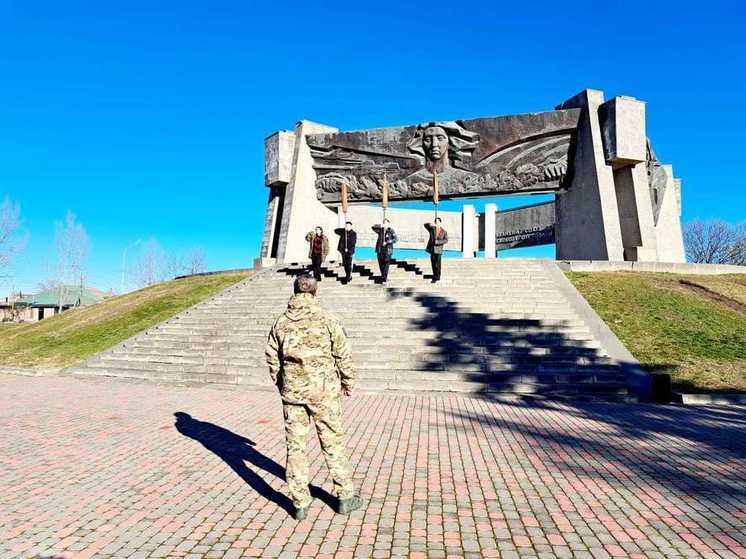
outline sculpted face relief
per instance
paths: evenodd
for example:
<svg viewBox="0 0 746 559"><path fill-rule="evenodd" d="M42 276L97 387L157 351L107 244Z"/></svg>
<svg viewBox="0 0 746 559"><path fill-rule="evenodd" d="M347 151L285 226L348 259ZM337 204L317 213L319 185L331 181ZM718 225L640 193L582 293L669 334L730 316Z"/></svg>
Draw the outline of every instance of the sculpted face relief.
<svg viewBox="0 0 746 559"><path fill-rule="evenodd" d="M429 127L424 131L423 136L422 143L426 157L429 161L439 161L447 155L448 149L448 137L445 130L440 127Z"/></svg>

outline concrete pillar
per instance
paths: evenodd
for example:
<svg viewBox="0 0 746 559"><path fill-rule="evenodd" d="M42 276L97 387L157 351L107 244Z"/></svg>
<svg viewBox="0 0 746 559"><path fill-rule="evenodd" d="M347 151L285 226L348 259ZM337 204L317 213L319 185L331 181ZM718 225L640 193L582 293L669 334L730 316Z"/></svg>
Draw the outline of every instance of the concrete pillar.
<svg viewBox="0 0 746 559"><path fill-rule="evenodd" d="M622 239L612 167L606 162L605 158L598 111L604 100L603 92L594 90L585 90L556 108L560 109L583 108L578 126L573 164L572 184L556 194L556 259L585 260L604 260L623 261Z"/></svg>
<svg viewBox="0 0 746 559"><path fill-rule="evenodd" d="M484 232L484 257L487 259L492 259L496 257L496 230L495 232L496 221L497 205L493 203L487 203L484 208L484 217L485 221Z"/></svg>
<svg viewBox="0 0 746 559"><path fill-rule="evenodd" d="M281 263L303 262L308 260L308 244L305 240L305 235L319 225L329 234L336 227L339 219L337 213L323 205L317 198L315 183L316 176L313 166L313 161L305 138L308 134L336 132L337 128L302 120L296 127L291 179L286 190L278 248L277 261Z"/></svg>
<svg viewBox="0 0 746 559"><path fill-rule="evenodd" d="M646 164L642 162L635 165L621 168L614 171L614 178L615 182L625 260L632 261L657 261L657 245L654 224L654 220Z"/></svg>
<svg viewBox="0 0 746 559"><path fill-rule="evenodd" d="M463 208L462 231L462 249L464 258L474 258L477 247L477 243L478 227L475 209L474 205L464 205Z"/></svg>
<svg viewBox="0 0 746 559"><path fill-rule="evenodd" d="M655 230L658 252L658 261L665 262L683 263L686 261L680 216L681 216L681 181L674 178L671 164L662 166L666 174L666 186L664 190Z"/></svg>

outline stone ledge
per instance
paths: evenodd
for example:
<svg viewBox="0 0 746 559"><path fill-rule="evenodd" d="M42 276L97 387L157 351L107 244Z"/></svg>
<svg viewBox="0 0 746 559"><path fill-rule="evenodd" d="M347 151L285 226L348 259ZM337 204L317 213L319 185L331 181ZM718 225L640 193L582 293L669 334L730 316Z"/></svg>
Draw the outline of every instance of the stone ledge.
<svg viewBox="0 0 746 559"><path fill-rule="evenodd" d="M43 368L28 368L20 367L0 366L0 374L11 374L27 376L54 376L59 374L62 369L53 367Z"/></svg>
<svg viewBox="0 0 746 559"><path fill-rule="evenodd" d="M574 260L558 260L557 264L564 272L594 272L627 271L666 273L701 275L742 274L746 274L746 266L717 264L681 263L649 262L608 261Z"/></svg>
<svg viewBox="0 0 746 559"><path fill-rule="evenodd" d="M693 394L673 392L676 399L680 399L681 403L685 405L746 405L746 394L715 393L713 394Z"/></svg>

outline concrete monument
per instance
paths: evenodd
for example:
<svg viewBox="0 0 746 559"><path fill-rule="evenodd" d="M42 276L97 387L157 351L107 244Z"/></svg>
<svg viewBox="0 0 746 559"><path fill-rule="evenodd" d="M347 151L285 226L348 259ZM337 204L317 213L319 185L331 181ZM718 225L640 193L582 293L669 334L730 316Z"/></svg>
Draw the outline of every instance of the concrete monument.
<svg viewBox="0 0 746 559"><path fill-rule="evenodd" d="M301 121L294 131L278 131L265 141L265 182L269 191L261 258L263 264L303 261L308 257L303 235L318 224L330 232L344 220L341 208L343 184L346 188L349 207L347 215L359 233L358 247L370 246L375 242L370 227L382 219L383 182L389 184L389 201L430 200L433 195L433 175L437 173L440 199L466 198L524 193L553 193L556 201L501 213L490 203L480 217L468 203L461 212L439 212L450 237L446 250L462 252L468 258L483 250L486 258L493 257L499 249L556 242L558 260L660 261L683 262L684 256L680 222L680 184L669 167L660 164L650 146L645 127L645 104L631 97L616 97L605 103L602 91L585 90L549 112L451 121L430 121L406 126L345 132L308 121ZM427 235L421 225L432 218L430 211L389 208L387 215L400 236L399 248L424 249Z"/></svg>

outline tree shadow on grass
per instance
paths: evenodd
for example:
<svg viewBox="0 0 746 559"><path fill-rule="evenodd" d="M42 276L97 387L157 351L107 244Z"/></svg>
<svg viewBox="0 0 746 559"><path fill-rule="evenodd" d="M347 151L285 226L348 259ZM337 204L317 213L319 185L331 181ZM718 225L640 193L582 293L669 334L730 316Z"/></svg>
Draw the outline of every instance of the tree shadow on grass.
<svg viewBox="0 0 746 559"><path fill-rule="evenodd" d="M285 468L256 449L254 441L212 423L194 419L186 412L175 412L175 427L179 433L198 442L221 459L242 479L258 493L289 513L293 512L294 508L289 498L275 489L255 471L247 466L247 463L285 481ZM319 499L332 508L336 505L336 499L324 489L314 486L310 486L312 497Z"/></svg>

